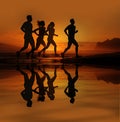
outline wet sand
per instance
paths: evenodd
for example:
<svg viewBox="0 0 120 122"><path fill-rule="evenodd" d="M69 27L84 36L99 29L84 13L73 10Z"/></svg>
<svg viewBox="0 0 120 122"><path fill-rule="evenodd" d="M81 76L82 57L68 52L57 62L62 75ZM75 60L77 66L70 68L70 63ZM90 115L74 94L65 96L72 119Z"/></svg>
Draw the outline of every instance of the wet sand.
<svg viewBox="0 0 120 122"><path fill-rule="evenodd" d="M26 102L21 95L21 93L24 89L24 78L18 69L11 68L5 69L0 71L0 99L1 97L0 104L1 108L0 121L3 122L27 122L25 121L34 122L32 121L39 122L39 121L46 122L67 122L65 121L74 122L118 122L120 114L119 113L119 109L120 92L119 90L120 82L116 83L114 79L114 76L119 78L120 74L120 70L102 68L98 68L83 66L78 66L78 78L74 85L78 92L76 92L75 99L74 103L70 103L70 97L67 96L64 91L68 84L68 78L63 69L62 65L57 65L56 74L56 78L52 84L59 87L55 88L54 96L55 96L54 100L50 100L46 92L44 102L38 100L38 94L33 92L32 101L32 107L27 107ZM75 76L76 66L73 64L65 64L64 67L70 74L72 78ZM52 77L54 76L55 65L44 66L46 72ZM18 67L22 70L27 73L30 79L31 74L31 70L22 65L22 67ZM33 67L35 72L42 76L43 76L39 68L43 69L43 65ZM37 85L36 77L35 79L32 88L35 89ZM48 87L48 82L46 78L43 85Z"/></svg>

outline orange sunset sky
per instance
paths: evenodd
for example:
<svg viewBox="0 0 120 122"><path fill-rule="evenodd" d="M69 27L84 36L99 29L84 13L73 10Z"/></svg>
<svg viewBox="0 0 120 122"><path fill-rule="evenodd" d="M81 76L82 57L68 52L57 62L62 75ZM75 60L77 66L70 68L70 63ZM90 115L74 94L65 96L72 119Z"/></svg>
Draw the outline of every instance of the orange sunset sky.
<svg viewBox="0 0 120 122"><path fill-rule="evenodd" d="M26 15L31 14L33 17L33 28L34 30L37 26L36 20L45 20L47 26L51 20L55 22L56 35L57 34L59 35L59 37L55 37L56 43L66 42L67 44L67 38L65 34L64 33L64 28L69 24L69 20L70 18L74 18L76 22L76 27L79 31L76 35L76 40L79 42L90 42L103 41L107 39L108 38L110 39L114 37L120 37L120 0L5 0L0 2L0 8L0 43L4 43L9 44L16 45L21 47L23 44L23 33L20 29L20 28L24 21L26 21Z"/></svg>

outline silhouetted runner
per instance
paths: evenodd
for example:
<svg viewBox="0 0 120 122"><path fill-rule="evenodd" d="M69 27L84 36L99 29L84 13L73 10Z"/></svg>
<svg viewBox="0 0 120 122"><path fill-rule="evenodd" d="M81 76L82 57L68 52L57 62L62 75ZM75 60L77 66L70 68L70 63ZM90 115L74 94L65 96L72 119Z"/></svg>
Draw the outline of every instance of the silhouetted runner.
<svg viewBox="0 0 120 122"><path fill-rule="evenodd" d="M27 21L23 23L23 26L22 24L21 29L24 33L24 46L19 50L21 51L17 51L17 57L19 57L20 53L26 49L27 49L29 44L31 45L32 49L30 50L34 50L35 46L34 40L32 34L33 30L32 32L32 22L31 24L32 20L32 16L31 15L27 15L26 19L27 17Z"/></svg>
<svg viewBox="0 0 120 122"><path fill-rule="evenodd" d="M75 98L74 97L76 96L76 92L78 92L78 91L75 87L75 82L77 81L78 77L78 67L76 64L75 74L76 75L72 78L70 74L64 67L64 66L63 64L62 68L67 76L68 78L68 85L65 89L64 92L70 99L70 103L74 103L75 102Z"/></svg>
<svg viewBox="0 0 120 122"><path fill-rule="evenodd" d="M57 36L59 35L55 34L55 31L54 26L55 26L54 22L50 22L50 23L47 28L47 31L45 32L48 32L48 37L47 41L48 39L47 46L44 48L39 52L38 53L39 57L43 51L44 52L47 48L48 50L48 48L50 45L51 43L54 47L54 51L55 55L57 55L56 50L57 46L54 40L53 41L53 36Z"/></svg>
<svg viewBox="0 0 120 122"><path fill-rule="evenodd" d="M74 19L70 19L70 25L67 26L64 31L65 33L68 37L68 44L67 49L66 47L63 53L61 53L62 58L63 56L64 58L64 55L69 48L70 50L71 45L74 44L75 46L76 57L78 57L78 46L79 46L76 40L75 39L75 33L79 32L78 31L77 29L76 31L76 26L74 25L75 23Z"/></svg>
<svg viewBox="0 0 120 122"><path fill-rule="evenodd" d="M45 47L46 47L45 41L44 40L44 36L47 35L45 27L45 22L43 21L39 21L37 22L39 27L34 30L33 32L37 35L38 35L38 36L35 49L34 50L34 51L32 49L28 54L28 55L33 52L39 48L41 44L42 45Z"/></svg>

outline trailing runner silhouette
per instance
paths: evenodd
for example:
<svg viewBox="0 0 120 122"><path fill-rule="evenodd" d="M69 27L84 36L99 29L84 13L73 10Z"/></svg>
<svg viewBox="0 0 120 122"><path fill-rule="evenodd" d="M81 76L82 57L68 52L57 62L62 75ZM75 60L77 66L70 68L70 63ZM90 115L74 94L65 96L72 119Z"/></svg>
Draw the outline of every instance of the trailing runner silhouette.
<svg viewBox="0 0 120 122"><path fill-rule="evenodd" d="M32 32L32 22L31 24L32 20L32 16L31 15L27 15L26 19L28 20L22 24L24 25L21 26L21 29L24 33L24 46L19 50L21 51L17 51L16 55L18 56L16 57L19 57L21 52L28 48L29 43L30 44L32 49L30 50L34 50L35 46L34 40L32 34L33 30Z"/></svg>

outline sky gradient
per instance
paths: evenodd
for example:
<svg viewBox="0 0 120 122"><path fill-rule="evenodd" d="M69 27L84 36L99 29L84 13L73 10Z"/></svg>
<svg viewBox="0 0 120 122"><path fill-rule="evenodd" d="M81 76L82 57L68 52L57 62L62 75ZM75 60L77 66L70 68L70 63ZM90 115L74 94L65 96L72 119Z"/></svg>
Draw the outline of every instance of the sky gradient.
<svg viewBox="0 0 120 122"><path fill-rule="evenodd" d="M46 24L46 26L48 25L50 21L54 21L56 25L55 27L56 31L57 32L55 33L59 35L59 37L55 38L56 42L67 42L67 38L63 31L65 27L69 24L69 20L70 18L74 18L76 22L76 27L79 31L76 35L76 40L79 42L90 42L103 41L107 39L107 38L120 37L120 0L76 0L72 1L68 0L44 0L46 1L38 0L7 0L3 0L5 1L1 1L0 8L0 17L1 15L0 24L0 43L9 43L15 45L23 45L23 34L20 28L23 22L26 21L26 15L31 14L33 17L33 28L34 30L37 26L36 20L45 20Z"/></svg>

